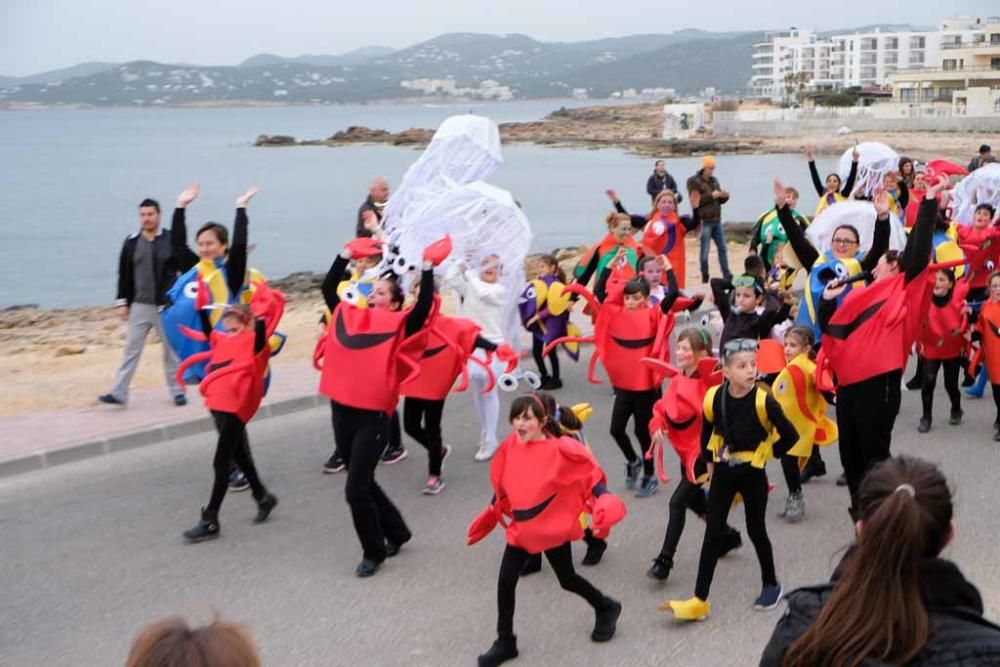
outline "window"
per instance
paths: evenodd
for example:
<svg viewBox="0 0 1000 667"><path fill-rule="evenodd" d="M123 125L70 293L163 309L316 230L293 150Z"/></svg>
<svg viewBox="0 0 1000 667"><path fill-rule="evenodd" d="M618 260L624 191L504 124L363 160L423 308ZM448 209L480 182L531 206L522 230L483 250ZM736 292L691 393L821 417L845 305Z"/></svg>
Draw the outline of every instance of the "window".
<svg viewBox="0 0 1000 667"><path fill-rule="evenodd" d="M864 38L860 40L861 50L877 50L877 38Z"/></svg>
<svg viewBox="0 0 1000 667"><path fill-rule="evenodd" d="M885 53L883 62L886 64L896 64L898 61L898 53Z"/></svg>
<svg viewBox="0 0 1000 667"><path fill-rule="evenodd" d="M894 50L898 49L898 37L890 37L885 39L885 50Z"/></svg>
<svg viewBox="0 0 1000 667"><path fill-rule="evenodd" d="M900 89L900 102L909 102L911 103L916 101L916 95L915 97L916 89Z"/></svg>
<svg viewBox="0 0 1000 667"><path fill-rule="evenodd" d="M916 52L911 51L909 55L909 64L914 65L914 64L919 65L923 64L924 60L924 55L922 51Z"/></svg>
<svg viewBox="0 0 1000 667"><path fill-rule="evenodd" d="M992 57L990 64L990 69L995 71L1000 70L1000 58Z"/></svg>
<svg viewBox="0 0 1000 667"><path fill-rule="evenodd" d="M925 37L910 37L909 45L911 49L921 49L925 48Z"/></svg>
<svg viewBox="0 0 1000 667"><path fill-rule="evenodd" d="M939 88L937 93L936 99L940 101L952 101L954 89L950 88Z"/></svg>
<svg viewBox="0 0 1000 667"><path fill-rule="evenodd" d="M990 36L990 44L993 45L1000 45L1000 33L992 33Z"/></svg>
<svg viewBox="0 0 1000 667"><path fill-rule="evenodd" d="M994 101L994 113L996 113L1000 114L1000 98L999 98Z"/></svg>
<svg viewBox="0 0 1000 667"><path fill-rule="evenodd" d="M921 101L932 101L934 98L934 89L929 87L927 88L923 88L921 92Z"/></svg>
<svg viewBox="0 0 1000 667"><path fill-rule="evenodd" d="M957 61L954 59L944 59L942 62L942 66L943 70L948 71L953 71L957 69Z"/></svg>
<svg viewBox="0 0 1000 667"><path fill-rule="evenodd" d="M864 53L861 57L861 61L860 61L862 65L871 65L876 63L876 53Z"/></svg>

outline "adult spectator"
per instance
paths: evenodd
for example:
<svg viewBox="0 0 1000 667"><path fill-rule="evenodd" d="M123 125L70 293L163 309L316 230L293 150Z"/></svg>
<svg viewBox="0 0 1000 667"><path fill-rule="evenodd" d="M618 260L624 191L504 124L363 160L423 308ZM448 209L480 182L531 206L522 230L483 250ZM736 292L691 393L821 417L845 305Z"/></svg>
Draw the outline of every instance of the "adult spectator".
<svg viewBox="0 0 1000 667"><path fill-rule="evenodd" d="M971 172L989 163L993 163L997 161L995 156L993 156L991 148L989 145L984 144L979 147L978 155L971 160L968 166L968 171Z"/></svg>
<svg viewBox="0 0 1000 667"><path fill-rule="evenodd" d="M646 189L651 198L651 200L655 202L657 195L664 190L671 190L677 197L677 204L682 200L682 196L678 194L675 179L665 170L665 164L663 160L657 160L654 167L654 171L647 180Z"/></svg>
<svg viewBox="0 0 1000 667"><path fill-rule="evenodd" d="M860 516L855 526L855 542L835 570L830 583L799 589L787 595L788 609L778 623L759 663L763 667L802 667L818 665L1000 665L1000 627L984 619L982 596L955 564L940 557L943 550L955 537L952 494L943 475L936 467L920 459L901 457L885 460L867 474L859 490Z"/></svg>
<svg viewBox="0 0 1000 667"><path fill-rule="evenodd" d="M126 667L260 667L261 660L254 644L246 630L237 625L217 620L204 627L192 628L181 618L172 617L154 623L143 629L135 638L126 661Z"/></svg>
<svg viewBox="0 0 1000 667"><path fill-rule="evenodd" d="M373 232L365 222L366 212L372 212L380 222L389 194L389 185L385 178L381 177L377 177L371 183L369 187L369 194L359 209L357 218L356 229L356 237L371 237Z"/></svg>
<svg viewBox="0 0 1000 667"><path fill-rule="evenodd" d="M708 259L711 240L715 242L717 249L721 271L725 280L731 280L732 276L729 268L725 236L721 219L721 206L729 200L729 192L723 191L715 175L716 162L714 156L705 156L702 160L702 168L686 181L691 205L697 212L702 224L700 240L700 266L703 283L708 283L710 278Z"/></svg>
<svg viewBox="0 0 1000 667"><path fill-rule="evenodd" d="M137 368L149 331L155 329L162 343L164 372L174 403L179 406L186 405L186 395L175 378L178 361L176 354L165 340L160 312L166 304L166 292L182 270L173 252L169 230L161 229L160 207L157 201L147 198L139 204L140 231L125 238L119 261L117 300L116 304L118 317L129 324L123 359L110 392L98 397L99 402L114 405L127 405L130 383Z"/></svg>

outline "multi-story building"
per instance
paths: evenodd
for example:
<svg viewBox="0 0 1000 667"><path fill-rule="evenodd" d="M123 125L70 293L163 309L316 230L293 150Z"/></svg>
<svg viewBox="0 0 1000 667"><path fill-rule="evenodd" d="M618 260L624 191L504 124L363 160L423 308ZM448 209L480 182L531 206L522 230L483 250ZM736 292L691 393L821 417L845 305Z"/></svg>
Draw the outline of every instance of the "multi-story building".
<svg viewBox="0 0 1000 667"><path fill-rule="evenodd" d="M765 32L765 40L753 45L752 77L750 83L750 88L754 96L780 99L785 95L785 75L795 71L794 53L796 48L815 41L814 31L807 30L801 31L795 28L782 31Z"/></svg>

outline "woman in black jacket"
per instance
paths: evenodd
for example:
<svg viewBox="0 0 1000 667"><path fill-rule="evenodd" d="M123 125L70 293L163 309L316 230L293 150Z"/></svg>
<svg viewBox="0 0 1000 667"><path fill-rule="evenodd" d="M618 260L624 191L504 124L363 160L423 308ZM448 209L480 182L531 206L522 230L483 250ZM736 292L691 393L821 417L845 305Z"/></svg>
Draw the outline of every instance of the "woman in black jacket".
<svg viewBox="0 0 1000 667"><path fill-rule="evenodd" d="M856 526L856 542L843 559L828 584L796 590L787 596L788 609L778 624L761 658L760 667L867 666L890 664L949 666L973 666L1000 665L1000 628L984 619L982 600L977 588L965 579L956 565L938 557L954 537L952 495L941 472L933 465L917 458L899 457L886 460L867 473L859 492L861 517Z"/></svg>

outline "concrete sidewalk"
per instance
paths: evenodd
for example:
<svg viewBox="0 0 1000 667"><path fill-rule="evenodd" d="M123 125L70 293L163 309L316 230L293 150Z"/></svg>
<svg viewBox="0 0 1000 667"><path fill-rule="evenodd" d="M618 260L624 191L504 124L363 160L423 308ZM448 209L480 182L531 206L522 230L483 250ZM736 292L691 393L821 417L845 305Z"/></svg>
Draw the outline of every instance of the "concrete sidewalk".
<svg viewBox="0 0 1000 667"><path fill-rule="evenodd" d="M160 388L133 391L128 408L98 404L82 409L42 412L0 419L0 477L12 475L204 432L212 431L214 427L196 387L188 387L188 406L176 407L165 390ZM315 394L319 375L307 361L274 365L271 385L255 421L317 406L324 401Z"/></svg>

